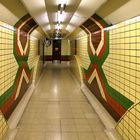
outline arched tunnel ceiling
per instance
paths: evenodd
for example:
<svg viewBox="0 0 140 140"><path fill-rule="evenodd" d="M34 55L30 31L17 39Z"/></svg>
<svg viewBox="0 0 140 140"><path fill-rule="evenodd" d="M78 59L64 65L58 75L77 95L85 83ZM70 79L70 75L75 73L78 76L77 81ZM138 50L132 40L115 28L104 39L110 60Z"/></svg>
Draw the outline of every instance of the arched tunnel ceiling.
<svg viewBox="0 0 140 140"><path fill-rule="evenodd" d="M0 0L0 21L2 21L9 24L13 26L25 15L28 13L28 12L21 2L18 0ZM33 30L33 36L41 38L44 38L46 36L41 27L39 25L34 32Z"/></svg>
<svg viewBox="0 0 140 140"><path fill-rule="evenodd" d="M85 21L92 15L95 13L102 17L109 23L114 24L133 17L139 15L140 15L139 4L140 6L140 0L115 0L117 1L111 0L67 0L67 5L65 9L65 15L64 13L65 18L64 22L62 24L62 28L61 32L66 36L70 35L77 27ZM55 31L56 20L57 16L58 6L58 0L40 0L36 1L32 0L1 0L0 3L0 20L12 25L13 25L22 17L26 14L28 13L33 17L40 27L38 28L39 32L43 32L39 28L41 27L45 34L53 34Z"/></svg>
<svg viewBox="0 0 140 140"><path fill-rule="evenodd" d="M18 22L18 20L22 18L22 17L28 13L26 9L23 5L19 0L0 0L0 20L5 22L11 25L13 25Z"/></svg>
<svg viewBox="0 0 140 140"><path fill-rule="evenodd" d="M97 12L98 16L99 15L107 21L108 23L115 24L120 22L140 15L140 10L139 6L140 4L140 0L114 0L112 3L112 0L108 0L108 2L103 5Z"/></svg>
<svg viewBox="0 0 140 140"><path fill-rule="evenodd" d="M66 0L66 7L63 13L63 17L61 33L65 34L63 35L65 36L70 33L76 28L82 24L85 21L94 13L95 13L98 8L104 3L108 0L94 0L90 1L84 0ZM25 6L29 12L34 18L38 24L42 27L45 32L51 33L56 31L56 26L58 21L57 16L59 9L58 7L60 0L41 0L34 2L34 0L28 0L30 1L25 0L21 0L21 1ZM31 5L33 6L30 6Z"/></svg>

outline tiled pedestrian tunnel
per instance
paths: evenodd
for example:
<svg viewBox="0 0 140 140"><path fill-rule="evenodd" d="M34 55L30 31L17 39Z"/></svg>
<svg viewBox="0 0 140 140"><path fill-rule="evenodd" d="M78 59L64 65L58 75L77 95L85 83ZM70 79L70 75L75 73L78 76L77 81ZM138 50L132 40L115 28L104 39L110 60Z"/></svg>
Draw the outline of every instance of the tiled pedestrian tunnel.
<svg viewBox="0 0 140 140"><path fill-rule="evenodd" d="M42 78L27 107L24 113L18 126L18 132L15 140L25 139L23 140L45 140L43 139L50 140L52 139L57 140L81 140L88 139L86 140L103 139L108 140L106 135L104 131L105 129L97 114L91 106L81 91L80 88L74 80L70 73L69 68L66 64L57 65L53 64L49 64L46 68L43 73Z"/></svg>
<svg viewBox="0 0 140 140"><path fill-rule="evenodd" d="M29 0L1 0L0 3L0 140L140 140L140 46L140 19L139 0L119 0L115 1L111 0L76 0L41 0L37 1Z"/></svg>

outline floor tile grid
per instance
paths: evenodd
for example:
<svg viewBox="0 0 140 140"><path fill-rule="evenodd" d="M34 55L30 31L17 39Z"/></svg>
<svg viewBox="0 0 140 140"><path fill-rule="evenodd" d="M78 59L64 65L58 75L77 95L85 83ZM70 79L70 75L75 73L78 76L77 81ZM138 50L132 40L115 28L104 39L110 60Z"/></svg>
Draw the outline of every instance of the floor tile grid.
<svg viewBox="0 0 140 140"><path fill-rule="evenodd" d="M17 135L16 140L18 140L18 135L20 136L20 140L21 140L20 134L25 136L21 137L24 140L25 137L26 140L39 139L51 139L55 140L55 139L59 140L60 139L64 140L71 139L83 140L85 137L90 140L97 140L100 138L97 138L96 133L98 133L102 130L102 133L104 128L96 131L94 130L97 126L97 125L92 128L92 123L94 126L95 122L97 122L101 123L97 116L86 100L77 102L75 100L73 101L62 100L54 101L48 101L46 97L45 100L40 99L39 96L41 94L37 90L33 96L23 116L19 125L19 131ZM36 96L37 99L38 97L38 102L34 97ZM73 114L70 117L69 114ZM51 113L51 110L55 110L53 111ZM35 94L39 93L38 95ZM74 100L74 95L73 98ZM56 111L59 110L58 112ZM70 124L72 123L73 125Z"/></svg>

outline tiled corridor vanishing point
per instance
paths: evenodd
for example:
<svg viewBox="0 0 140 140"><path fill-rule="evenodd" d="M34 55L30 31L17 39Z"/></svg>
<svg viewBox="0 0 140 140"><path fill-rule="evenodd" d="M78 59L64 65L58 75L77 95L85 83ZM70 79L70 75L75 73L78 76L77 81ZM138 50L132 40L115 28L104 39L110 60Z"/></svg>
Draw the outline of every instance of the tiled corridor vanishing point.
<svg viewBox="0 0 140 140"><path fill-rule="evenodd" d="M18 127L18 132L16 136L15 140L108 140L108 139L104 131L105 128L98 116L87 100L81 91L79 86L73 78L69 69L69 67L64 64L50 64L52 63L46 65L41 80L32 97L22 117Z"/></svg>

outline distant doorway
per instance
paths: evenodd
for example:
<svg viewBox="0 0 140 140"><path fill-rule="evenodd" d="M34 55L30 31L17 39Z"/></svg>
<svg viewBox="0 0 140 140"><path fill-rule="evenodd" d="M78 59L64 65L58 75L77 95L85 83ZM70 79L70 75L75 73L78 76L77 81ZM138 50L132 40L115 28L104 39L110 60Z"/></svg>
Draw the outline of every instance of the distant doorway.
<svg viewBox="0 0 140 140"><path fill-rule="evenodd" d="M56 60L61 61L61 40L53 40L53 60Z"/></svg>

